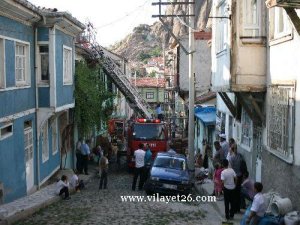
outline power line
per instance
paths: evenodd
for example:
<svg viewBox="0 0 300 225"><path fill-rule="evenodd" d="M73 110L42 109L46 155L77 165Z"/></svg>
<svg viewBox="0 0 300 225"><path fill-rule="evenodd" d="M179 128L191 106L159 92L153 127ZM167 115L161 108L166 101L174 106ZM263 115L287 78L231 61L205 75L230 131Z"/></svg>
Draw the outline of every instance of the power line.
<svg viewBox="0 0 300 225"><path fill-rule="evenodd" d="M191 28L194 32L198 32L200 30L197 30L192 27L184 21L179 17L178 16L177 14L176 17L182 25L186 26L187 28ZM169 3L174 3L170 0L168 0Z"/></svg>
<svg viewBox="0 0 300 225"><path fill-rule="evenodd" d="M111 25L118 22L131 15L137 11L141 9L139 8L145 7L143 6L147 5L145 4L151 0L146 0L143 4L139 6L135 9L132 11L128 13L124 16L117 19L106 24L102 25L98 27L96 27L96 29L100 29L107 26Z"/></svg>

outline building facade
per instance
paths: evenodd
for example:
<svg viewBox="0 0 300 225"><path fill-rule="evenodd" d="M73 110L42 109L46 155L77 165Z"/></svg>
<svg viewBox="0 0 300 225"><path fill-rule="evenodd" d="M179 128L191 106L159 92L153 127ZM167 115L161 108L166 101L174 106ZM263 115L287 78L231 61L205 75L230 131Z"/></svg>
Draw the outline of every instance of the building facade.
<svg viewBox="0 0 300 225"><path fill-rule="evenodd" d="M32 192L50 177L61 165L61 161L67 151L65 142L71 138L70 134L65 129L70 124L68 119L69 109L74 107L73 91L74 57L74 37L84 29L83 25L69 14L50 10L42 10L26 1L1 1L0 18L1 27L0 34L1 67L0 82L0 105L5 106L0 108L0 154L1 158L0 167L0 198L2 203L9 202ZM68 23L73 28L65 28Z"/></svg>
<svg viewBox="0 0 300 225"><path fill-rule="evenodd" d="M245 158L251 177L258 181L263 181L265 192L272 190L277 192L284 197L290 197L296 210L300 208L300 202L296 195L299 182L299 140L295 137L299 136L299 127L297 112L299 115L299 92L297 85L299 81L297 61L299 42L299 19L297 15L300 5L289 1L253 1L249 0L237 1L215 0L213 4L212 67L212 90L218 93L217 102L217 114L216 125L217 133L225 133L228 138L232 137L236 139L238 146L238 150ZM266 5L273 8L268 9Z"/></svg>
<svg viewBox="0 0 300 225"><path fill-rule="evenodd" d="M294 17L289 14L293 11L299 13L300 4L295 8L289 3L283 7L280 4L268 9L269 32L268 37L268 44L269 48L268 55L267 90L265 105L266 122L263 131L264 136L263 143L265 147L262 153L262 180L265 186L268 190L272 189L285 197L289 197L292 201L294 207L300 210L300 200L297 193L300 185L300 178L299 174L300 170L300 142L299 138L300 132L300 120L299 122L300 109L299 70L298 59L300 47L300 39L299 34L294 23ZM276 174L277 179L274 179L274 174Z"/></svg>
<svg viewBox="0 0 300 225"><path fill-rule="evenodd" d="M164 108L164 104L168 97L165 91L165 80L164 78L160 78L144 77L145 78L141 78L131 79L132 85L136 87L141 95L150 106L153 111L153 113L155 113L155 109L158 103L160 103L162 107L163 110Z"/></svg>
<svg viewBox="0 0 300 225"><path fill-rule="evenodd" d="M212 43L212 90L218 93L217 100L217 115L216 134L225 133L228 139L232 137L237 141L239 151L243 154L248 166L249 173L259 181L261 178L261 168L259 168L259 161L261 157L263 120L263 104L266 87L266 73L267 65L266 58L267 54L266 39L266 8L264 2L259 0L257 1L246 0L240 1L214 0L212 11L213 16L212 23L213 28Z"/></svg>

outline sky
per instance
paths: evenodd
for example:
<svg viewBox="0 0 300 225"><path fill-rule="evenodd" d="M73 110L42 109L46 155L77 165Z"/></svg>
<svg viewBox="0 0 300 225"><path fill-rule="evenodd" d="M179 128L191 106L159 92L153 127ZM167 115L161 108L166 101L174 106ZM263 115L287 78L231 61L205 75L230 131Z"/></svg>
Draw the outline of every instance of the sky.
<svg viewBox="0 0 300 225"><path fill-rule="evenodd" d="M97 29L97 39L99 44L106 47L114 43L123 39L128 34L132 32L133 28L140 24L152 24L157 20L151 17L154 14L158 14L158 6L153 6L150 4L156 0L28 0L35 5L48 8L56 8L60 11L67 11L70 13L80 21L84 23L90 21Z"/></svg>

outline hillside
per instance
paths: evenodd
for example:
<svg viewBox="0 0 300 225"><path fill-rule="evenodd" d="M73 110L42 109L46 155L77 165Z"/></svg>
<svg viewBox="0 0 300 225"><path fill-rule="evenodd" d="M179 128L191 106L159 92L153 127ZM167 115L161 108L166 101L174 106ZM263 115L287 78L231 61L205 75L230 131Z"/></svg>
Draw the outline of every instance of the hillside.
<svg viewBox="0 0 300 225"><path fill-rule="evenodd" d="M157 56L162 54L163 45L168 49L170 45L176 43L176 42L171 36L164 28L161 22L156 22L152 25L142 24L135 28L132 33L127 36L122 40L111 46L110 50L126 58L131 62L145 62L149 58ZM212 4L212 0L198 0L195 6L196 17L195 18L195 23L198 30L206 30L210 27L208 18L210 13ZM177 37L188 34L188 27L184 24L188 24L188 21L183 19L179 19L176 17L169 17L164 20L168 26ZM187 5L176 5L174 6L168 6L165 13L170 15L174 15L187 14ZM175 2L183 2L186 0L175 0Z"/></svg>
<svg viewBox="0 0 300 225"><path fill-rule="evenodd" d="M159 56L162 54L163 42L163 37L168 34L161 27L159 22L157 22L152 25L142 24L135 28L132 33L127 36L122 40L111 47L112 51L126 58L130 61L136 62L144 60L153 56Z"/></svg>

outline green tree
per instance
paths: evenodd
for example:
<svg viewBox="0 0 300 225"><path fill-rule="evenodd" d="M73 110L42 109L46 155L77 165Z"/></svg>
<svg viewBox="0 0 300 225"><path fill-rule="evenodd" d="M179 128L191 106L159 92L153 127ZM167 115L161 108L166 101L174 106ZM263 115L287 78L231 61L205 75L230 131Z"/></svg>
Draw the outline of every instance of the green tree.
<svg viewBox="0 0 300 225"><path fill-rule="evenodd" d="M81 136L85 136L95 129L99 130L102 122L106 122L109 118L108 112L113 106L114 95L106 89L105 84L103 80L103 70L99 64L93 65L88 65L86 61L81 61L76 64L75 83L75 90L74 94L75 98L75 119L78 126L79 130Z"/></svg>

